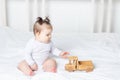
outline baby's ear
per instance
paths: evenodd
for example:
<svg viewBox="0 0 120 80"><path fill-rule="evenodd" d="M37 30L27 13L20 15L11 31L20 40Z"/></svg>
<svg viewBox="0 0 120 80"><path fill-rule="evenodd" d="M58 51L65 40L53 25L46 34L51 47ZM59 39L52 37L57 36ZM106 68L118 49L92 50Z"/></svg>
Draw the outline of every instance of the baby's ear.
<svg viewBox="0 0 120 80"><path fill-rule="evenodd" d="M40 35L40 32L37 32L38 35Z"/></svg>
<svg viewBox="0 0 120 80"><path fill-rule="evenodd" d="M36 32L35 35L38 36L40 35L40 32Z"/></svg>

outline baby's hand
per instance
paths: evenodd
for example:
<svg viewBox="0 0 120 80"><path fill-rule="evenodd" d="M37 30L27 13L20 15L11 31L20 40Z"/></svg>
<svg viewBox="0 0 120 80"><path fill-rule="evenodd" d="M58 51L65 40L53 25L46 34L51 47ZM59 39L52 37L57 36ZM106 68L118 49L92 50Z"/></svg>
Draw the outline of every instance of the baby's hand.
<svg viewBox="0 0 120 80"><path fill-rule="evenodd" d="M69 52L61 52L60 55L60 57L64 58L68 58Z"/></svg>
<svg viewBox="0 0 120 80"><path fill-rule="evenodd" d="M38 69L38 67L36 63L34 63L34 64L30 66L33 71L37 71Z"/></svg>

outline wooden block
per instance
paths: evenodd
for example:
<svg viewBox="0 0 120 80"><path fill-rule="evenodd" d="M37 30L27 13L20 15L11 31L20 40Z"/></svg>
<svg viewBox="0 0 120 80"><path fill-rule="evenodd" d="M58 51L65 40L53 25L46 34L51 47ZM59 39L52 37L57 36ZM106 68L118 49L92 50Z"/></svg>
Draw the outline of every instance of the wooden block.
<svg viewBox="0 0 120 80"><path fill-rule="evenodd" d="M75 71L76 69L76 65L70 64L66 64L65 67L66 70L72 72L70 71Z"/></svg>
<svg viewBox="0 0 120 80"><path fill-rule="evenodd" d="M86 70L84 71L89 72L93 70L94 68L94 66L91 60L87 60L89 61L78 61L79 64L77 66L77 70L83 70L81 71Z"/></svg>

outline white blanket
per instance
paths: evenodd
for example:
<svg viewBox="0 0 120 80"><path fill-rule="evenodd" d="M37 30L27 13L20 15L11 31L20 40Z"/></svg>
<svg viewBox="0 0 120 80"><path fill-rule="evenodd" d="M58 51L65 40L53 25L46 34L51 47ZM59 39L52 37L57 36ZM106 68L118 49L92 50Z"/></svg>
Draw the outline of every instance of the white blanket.
<svg viewBox="0 0 120 80"><path fill-rule="evenodd" d="M26 45L27 40L28 40L33 36L32 33L19 31L16 31L12 29L8 28L0 28L0 80L120 80L120 75L119 77L120 71L120 37L119 35L114 33L106 34L105 33L101 34L78 34L80 35L71 34L67 35L55 34L52 39L58 48L60 48L71 53L70 55L78 56L79 60L92 60L95 66L95 69L91 72L88 73L83 71L79 71L71 72L65 71L64 66L68 61L67 59L57 58L59 57L54 57L56 60L58 64L57 73L43 73L37 72L35 76L31 77L25 75L16 68L17 65L20 60L22 60L23 56L22 50L23 50L25 45Z"/></svg>

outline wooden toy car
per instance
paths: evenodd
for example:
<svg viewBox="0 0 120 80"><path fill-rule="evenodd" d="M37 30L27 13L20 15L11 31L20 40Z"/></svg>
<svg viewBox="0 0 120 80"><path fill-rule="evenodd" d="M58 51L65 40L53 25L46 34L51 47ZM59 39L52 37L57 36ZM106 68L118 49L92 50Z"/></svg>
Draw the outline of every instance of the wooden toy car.
<svg viewBox="0 0 120 80"><path fill-rule="evenodd" d="M89 72L93 70L94 68L94 66L91 60L85 61L78 61L78 57L76 56L70 56L69 59L69 63L67 64L65 64L65 70L70 71L74 71L79 70Z"/></svg>

